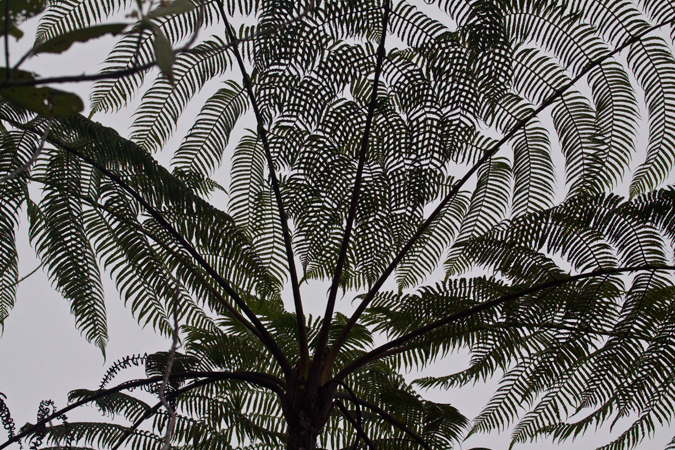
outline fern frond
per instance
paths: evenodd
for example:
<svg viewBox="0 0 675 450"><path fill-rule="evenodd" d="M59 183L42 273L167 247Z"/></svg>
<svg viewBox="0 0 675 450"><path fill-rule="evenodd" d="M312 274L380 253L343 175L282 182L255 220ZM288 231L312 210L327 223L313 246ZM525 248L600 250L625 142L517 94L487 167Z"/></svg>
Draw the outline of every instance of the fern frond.
<svg viewBox="0 0 675 450"><path fill-rule="evenodd" d="M136 112L131 139L137 142L140 146L149 150L155 151L162 147L172 133L183 110L189 101L204 85L209 80L224 73L232 63L229 52L219 49L226 44L219 37L212 37L211 39L198 45L194 49L200 53L182 53L177 56L173 68L174 77L176 81L173 85L164 78L157 78L152 87L144 94L139 107Z"/></svg>
<svg viewBox="0 0 675 450"><path fill-rule="evenodd" d="M569 187L568 196L573 196L582 193L595 193L589 190L597 179L600 167L600 150L597 141L598 132L595 126L596 122L595 115L587 99L576 92L566 92L555 105L552 112L553 123L559 136L562 151L565 157L567 181Z"/></svg>
<svg viewBox="0 0 675 450"><path fill-rule="evenodd" d="M512 137L511 144L513 155L513 199L511 207L511 216L517 216L531 212L545 209L552 206L553 200L555 176L553 163L550 152L550 142L547 130L541 126L538 120L532 120ZM532 106L514 94L507 94L502 97L499 103L494 105L492 120L497 128L504 132L508 131L531 112Z"/></svg>
<svg viewBox="0 0 675 450"><path fill-rule="evenodd" d="M619 45L642 31L648 27L642 12L638 9L634 3L625 0L615 1L603 1L577 0L570 5L570 9L577 12L582 15L583 21L596 28L600 37L615 45ZM653 17L651 19L660 22L665 21L663 16L659 18ZM646 2L642 4L645 5L650 2Z"/></svg>
<svg viewBox="0 0 675 450"><path fill-rule="evenodd" d="M508 161L502 158L491 158L490 162L480 168L478 177L477 186L472 195L470 206L461 226L457 241L465 240L485 232L493 225L503 219L506 213L510 198L512 170Z"/></svg>
<svg viewBox="0 0 675 450"><path fill-rule="evenodd" d="M29 203L30 237L55 287L71 302L71 312L75 317L77 325L89 341L93 341L104 354L107 340L107 326L104 294L98 266L83 219L83 204L73 193L80 192L87 180L91 179L92 173L90 168L82 167L81 163L71 155L59 150L45 151L48 158L43 169L45 177L63 180L66 190L47 186L40 204Z"/></svg>
<svg viewBox="0 0 675 450"><path fill-rule="evenodd" d="M563 8L557 5L538 2L519 1L508 5L507 10L503 13L509 35L516 43L535 41L541 49L552 51L565 69L570 70L572 74L576 74L590 62L595 60L610 52L605 43L596 35L595 31L591 26L577 21L575 15L570 13Z"/></svg>
<svg viewBox="0 0 675 450"><path fill-rule="evenodd" d="M19 274L18 269L18 254L15 239L15 230L18 225L20 208L28 196L25 174L6 181L0 185L0 332L4 331L4 322L14 305ZM38 147L38 138L25 133L8 132L4 127L0 127L0 175L4 176L13 173L16 169L25 165L31 158Z"/></svg>
<svg viewBox="0 0 675 450"><path fill-rule="evenodd" d="M611 188L622 179L628 167L635 149L637 134L637 125L636 120L639 115L635 94L624 69L618 63L608 61L591 71L588 76L588 82L592 90L596 113L596 125L598 133L598 138L601 142L600 163L596 185L603 190Z"/></svg>
<svg viewBox="0 0 675 450"><path fill-rule="evenodd" d="M673 142L673 125L675 118L672 103L674 93L672 88L675 78L673 67L675 60L663 40L657 37L648 37L631 46L628 58L630 66L645 94L645 102L649 113L650 135L647 150L647 157L634 174L630 189L631 196L655 189L659 183L665 180L675 160L675 142Z"/></svg>
<svg viewBox="0 0 675 450"><path fill-rule="evenodd" d="M143 28L139 31L123 35L114 47L104 62L104 68L99 71L100 74L111 73L143 65L154 61L153 33ZM143 84L147 71L141 71L128 76L117 79L101 80L94 83L90 96L91 115L97 112L112 112L117 111L128 104ZM197 9L183 14L166 16L153 19L154 23L170 41L171 45L175 45L196 31L199 21L199 11ZM207 1L204 7L203 25L208 26L214 21L214 14L215 4Z"/></svg>
<svg viewBox="0 0 675 450"><path fill-rule="evenodd" d="M248 108L248 98L243 88L234 82L226 82L228 87L219 89L215 94L208 99L202 108L194 124L173 156L172 165L176 170L208 176L221 162L230 135L238 120Z"/></svg>
<svg viewBox="0 0 675 450"><path fill-rule="evenodd" d="M446 208L436 221L420 239L401 262L397 268L396 277L399 289L405 289L419 284L424 276L429 275L435 268L443 253L450 245L452 240L458 231L462 219L465 215L469 205L469 192L460 192Z"/></svg>
<svg viewBox="0 0 675 450"><path fill-rule="evenodd" d="M71 31L88 27L92 25L101 23L112 15L126 8L133 3L128 0L106 0L101 2L93 0L61 0L49 2L46 12L41 17L36 33L35 43L42 42Z"/></svg>

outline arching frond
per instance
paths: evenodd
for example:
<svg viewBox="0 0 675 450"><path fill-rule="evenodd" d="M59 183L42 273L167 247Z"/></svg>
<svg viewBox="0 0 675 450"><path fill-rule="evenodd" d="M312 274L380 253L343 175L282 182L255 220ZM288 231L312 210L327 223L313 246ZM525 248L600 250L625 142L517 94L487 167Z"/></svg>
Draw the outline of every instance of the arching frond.
<svg viewBox="0 0 675 450"><path fill-rule="evenodd" d="M631 195L636 195L656 188L658 184L664 181L672 166L675 153L671 130L673 117L673 113L669 97L672 93L671 86L673 82L673 58L670 52L665 47L665 43L659 38L653 37L644 40L632 46L628 57L629 63L645 94L645 100L649 114L650 136L646 159L635 173L631 185Z"/></svg>
<svg viewBox="0 0 675 450"><path fill-rule="evenodd" d="M173 66L175 85L164 78L158 78L150 89L144 94L140 105L136 113L131 138L144 148L154 151L162 147L173 131L182 112L189 101L204 85L207 81L224 73L231 65L229 52L220 49L225 43L219 38L215 37L195 47L196 53L185 53L178 55Z"/></svg>
<svg viewBox="0 0 675 450"><path fill-rule="evenodd" d="M108 74L137 67L154 61L154 50L153 46L154 34L142 26L139 30L123 35L105 60L104 65L99 74ZM103 79L96 82L92 89L90 97L91 114L98 112L115 112L127 105L143 84L147 71L141 71L125 77L114 79ZM169 40L171 44L175 45L198 30L200 13L198 8L186 13L153 18L153 22ZM204 6L204 13L202 19L202 26L211 25L214 21L214 14L215 4L207 1ZM190 56L184 55L185 60L190 60ZM191 57L199 59L197 54Z"/></svg>
<svg viewBox="0 0 675 450"><path fill-rule="evenodd" d="M36 33L36 42L42 42L67 32L87 27L96 24L101 23L112 15L129 6L131 2L127 0L108 0L101 2L90 0L65 0L63 1L49 2L48 7L45 13L41 18Z"/></svg>
<svg viewBox="0 0 675 450"><path fill-rule="evenodd" d="M18 225L19 215L19 209L27 197L26 174L19 174L0 184L0 332L4 331L4 321L14 305L19 274L15 232ZM0 130L0 177L7 177L12 175L18 168L23 167L31 158L39 147L38 138L33 135L17 132L10 132L2 126Z"/></svg>
<svg viewBox="0 0 675 450"><path fill-rule="evenodd" d="M83 205L76 193L88 190L87 183L96 183L96 177L90 167L83 167L82 162L64 151L56 149L47 151L44 172L47 179L58 179L63 181L60 187L46 186L44 196L38 205L29 201L30 236L53 284L71 302L71 313L75 316L76 324L88 340L94 342L104 353L108 337L104 293L100 278L100 273L88 232L83 221Z"/></svg>
<svg viewBox="0 0 675 450"><path fill-rule="evenodd" d="M504 218L509 203L511 178L512 174L510 165L505 159L495 158L481 169L476 188L472 196L470 205L461 227L457 241L464 240L483 233L495 224Z"/></svg>
<svg viewBox="0 0 675 450"><path fill-rule="evenodd" d="M601 141L599 159L600 168L597 175L596 188L605 189L612 188L618 181L622 179L632 158L632 154L635 150L636 132L636 120L638 116L637 102L633 88L625 71L619 64L607 61L589 73L588 81L592 90L596 115L597 138Z"/></svg>
<svg viewBox="0 0 675 450"><path fill-rule="evenodd" d="M239 119L248 108L248 99L243 88L233 82L226 82L228 87L219 89L204 105L194 124L173 157L172 164L176 170L188 173L195 173L205 176L209 176L222 160L225 149L228 143L229 136Z"/></svg>
<svg viewBox="0 0 675 450"><path fill-rule="evenodd" d="M423 278L433 272L444 251L451 245L451 241L457 233L462 219L465 215L468 208L468 193L464 192L457 195L452 203L447 206L445 211L433 225L429 227L427 233L407 255L397 269L397 282L402 290L419 284Z"/></svg>

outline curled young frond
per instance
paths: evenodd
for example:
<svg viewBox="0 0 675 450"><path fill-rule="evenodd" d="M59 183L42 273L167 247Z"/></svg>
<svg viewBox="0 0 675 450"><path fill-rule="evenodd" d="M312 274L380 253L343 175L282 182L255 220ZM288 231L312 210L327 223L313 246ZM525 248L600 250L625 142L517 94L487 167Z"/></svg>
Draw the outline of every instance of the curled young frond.
<svg viewBox="0 0 675 450"><path fill-rule="evenodd" d="M99 390L104 389L107 384L121 371L127 368L134 366L144 366L148 355L146 354L140 355L130 355L123 358L115 362L106 372L99 386Z"/></svg>
<svg viewBox="0 0 675 450"><path fill-rule="evenodd" d="M0 421L7 432L10 439L14 437L16 429L14 421L11 416L11 414L5 402L6 396L2 393L0 393ZM21 449L22 447L21 443L20 441Z"/></svg>

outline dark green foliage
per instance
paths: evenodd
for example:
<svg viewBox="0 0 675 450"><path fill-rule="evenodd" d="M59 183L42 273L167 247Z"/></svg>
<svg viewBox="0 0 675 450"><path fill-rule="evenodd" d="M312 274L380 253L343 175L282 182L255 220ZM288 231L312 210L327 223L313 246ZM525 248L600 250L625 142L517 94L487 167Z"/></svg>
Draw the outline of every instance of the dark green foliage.
<svg viewBox="0 0 675 450"><path fill-rule="evenodd" d="M146 404L147 393L165 395L177 414L170 445L185 450L250 449L407 449L452 448L468 434L510 428L512 445L545 437L558 442L628 417L627 427L606 449L631 449L661 424L671 424L675 410L675 284L674 280L675 188L660 186L670 178L675 160L675 60L666 33L675 34L675 11L667 2L491 0L416 2L400 0L291 1L209 0L201 4L184 2L136 12L140 21L121 37L106 60L91 93L91 113L119 111L142 93L129 139L78 114L50 119L38 109L0 99L0 262L0 327L14 305L18 276L15 231L23 210L28 214L30 238L55 288L70 302L77 328L104 351L108 335L100 270L110 272L124 301L139 323L171 336L175 311L184 353L176 353L166 387L161 383L171 356L164 352L118 361L107 373L99 391L71 391L72 407L93 402L104 415L121 417L124 422L38 424L23 430L24 441L60 447L67 438L77 448L159 449L172 417L161 402ZM38 45L83 35L131 4L104 0L70 0L51 3L38 26ZM449 389L502 375L498 390L473 422L462 415L462 406L431 402L427 388ZM463 349L472 353L468 368L410 381L409 371L426 369ZM300 313L303 303L326 304L304 288L307 280L329 281L327 318ZM112 387L111 378L130 365L144 365L147 378ZM332 312L340 292L354 302L351 314ZM200 90L207 96L193 122L187 112ZM185 119L192 124L179 145L169 139ZM171 171L157 163L150 152L170 151ZM391 274L397 285L389 292L381 288ZM4 89L16 89L17 80L0 80ZM628 199L611 192L627 185ZM31 165L45 135L47 146Z"/></svg>
<svg viewBox="0 0 675 450"><path fill-rule="evenodd" d="M19 211L27 192L27 185L25 177L18 177L0 185L0 207L2 211L0 218L0 226L2 230L0 237L0 327L4 328L4 321L15 302L16 285L18 280L17 252L15 242L15 229L18 223ZM2 146L4 150L0 157L3 173L11 173L26 163L32 155L31 151L35 145L36 136L28 133L13 131L9 131L3 127L0 131L2 135Z"/></svg>

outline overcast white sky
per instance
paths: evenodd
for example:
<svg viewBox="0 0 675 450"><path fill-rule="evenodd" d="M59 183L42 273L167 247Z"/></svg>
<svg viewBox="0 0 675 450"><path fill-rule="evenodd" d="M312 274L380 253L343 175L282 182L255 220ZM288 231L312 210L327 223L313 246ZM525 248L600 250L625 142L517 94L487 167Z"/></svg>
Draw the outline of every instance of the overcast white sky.
<svg viewBox="0 0 675 450"><path fill-rule="evenodd" d="M79 388L95 389L109 364L123 356L169 349L170 342L159 337L149 328L141 329L123 306L111 281L106 279L110 339L107 351L108 357L105 362L98 349L81 337L69 312L69 305L52 289L45 273L39 271L19 286L16 306L6 321L5 331L0 340L0 391L7 395L6 402L18 427L28 421L34 422L39 402L44 399L53 399L60 408L65 405L68 391ZM107 40L87 45L76 45L62 57L40 56L25 66L43 75L92 73L105 56L111 41ZM437 392L422 394L436 401L449 401L470 418L478 413L496 386L495 381L487 386L479 386L443 393ZM548 442L517 446L523 449L541 448L590 449L607 442L611 436L605 429L597 433L589 433L581 439L558 446ZM28 242L25 221L18 231L21 276L27 274L39 264ZM508 449L508 434L493 435L476 435L462 445L464 449L483 446L496 450ZM115 128L123 135L130 124L131 109L113 116L96 116L95 119ZM665 429L657 433L656 439L642 443L640 449L663 448L675 432ZM446 374L467 362L465 357L459 356L436 366L433 371L438 374ZM69 415L70 420L98 420L94 409L87 407ZM60 86L64 90L77 91L86 103L88 98L87 86ZM119 379L143 377L142 369L134 369L124 373ZM18 44L22 47L30 43L31 25L24 23L25 38ZM319 285L309 286L318 294L304 297L325 298L325 288ZM309 313L317 314L323 311L323 304L309 305ZM190 124L190 120L183 120L177 136L182 136ZM343 309L349 309L349 297L340 304ZM4 434L0 434L0 442L4 442ZM20 51L13 51L13 55L21 55Z"/></svg>

